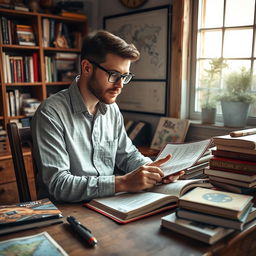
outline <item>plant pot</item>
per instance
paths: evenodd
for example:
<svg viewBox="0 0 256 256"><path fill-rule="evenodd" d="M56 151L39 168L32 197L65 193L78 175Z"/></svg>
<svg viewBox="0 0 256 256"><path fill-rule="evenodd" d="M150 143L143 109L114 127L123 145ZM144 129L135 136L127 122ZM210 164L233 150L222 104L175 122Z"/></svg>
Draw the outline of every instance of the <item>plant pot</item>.
<svg viewBox="0 0 256 256"><path fill-rule="evenodd" d="M202 108L201 117L202 123L205 124L214 124L216 119L216 108Z"/></svg>
<svg viewBox="0 0 256 256"><path fill-rule="evenodd" d="M221 101L221 103L223 118L224 126L231 127L244 127L246 124L248 116L249 108L250 104L248 103L239 102L225 101Z"/></svg>

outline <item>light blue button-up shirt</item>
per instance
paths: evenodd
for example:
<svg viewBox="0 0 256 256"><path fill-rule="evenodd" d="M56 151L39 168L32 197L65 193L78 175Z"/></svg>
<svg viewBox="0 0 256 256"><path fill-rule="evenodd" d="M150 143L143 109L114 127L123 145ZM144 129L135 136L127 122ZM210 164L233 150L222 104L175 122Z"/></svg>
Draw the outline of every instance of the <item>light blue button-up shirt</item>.
<svg viewBox="0 0 256 256"><path fill-rule="evenodd" d="M34 155L39 172L38 176L39 192L40 197L49 197L59 201L75 202L87 200L98 197L113 195L115 192L115 187L114 170L116 166L125 173L127 173L146 163L151 162L150 159L140 154L127 135L123 123L123 118L116 103L108 105L101 103L95 116L89 114L79 90L76 79L69 88L51 96L42 103L34 115L32 122L32 132L34 148Z"/></svg>

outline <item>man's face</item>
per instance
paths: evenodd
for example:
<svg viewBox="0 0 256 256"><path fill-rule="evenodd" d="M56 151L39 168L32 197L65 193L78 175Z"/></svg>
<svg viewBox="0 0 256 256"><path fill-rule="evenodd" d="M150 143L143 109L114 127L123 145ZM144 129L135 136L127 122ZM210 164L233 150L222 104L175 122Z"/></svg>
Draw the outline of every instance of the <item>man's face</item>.
<svg viewBox="0 0 256 256"><path fill-rule="evenodd" d="M93 73L88 83L88 88L93 95L100 101L106 104L111 104L115 102L117 97L121 92L123 87L123 80L121 79L118 81L114 83L108 82L109 74L107 73L103 70L95 66L94 67ZM131 61L112 54L108 54L106 57L106 61L104 63L100 63L100 65L104 68L109 71L116 71L122 74L126 74L129 73L129 72Z"/></svg>

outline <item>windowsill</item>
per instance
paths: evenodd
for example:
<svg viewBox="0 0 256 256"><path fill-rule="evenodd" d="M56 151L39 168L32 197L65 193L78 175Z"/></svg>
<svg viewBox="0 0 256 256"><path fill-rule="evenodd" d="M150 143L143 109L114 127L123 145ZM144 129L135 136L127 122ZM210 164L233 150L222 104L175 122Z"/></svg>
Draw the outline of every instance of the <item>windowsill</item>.
<svg viewBox="0 0 256 256"><path fill-rule="evenodd" d="M191 120L190 126L185 140L188 141L193 141L207 139L211 138L215 136L225 135L230 133L232 131L246 129L252 128L252 126L247 126L243 128L226 127L222 124L224 123L217 122L214 124L202 124L201 121L197 120Z"/></svg>

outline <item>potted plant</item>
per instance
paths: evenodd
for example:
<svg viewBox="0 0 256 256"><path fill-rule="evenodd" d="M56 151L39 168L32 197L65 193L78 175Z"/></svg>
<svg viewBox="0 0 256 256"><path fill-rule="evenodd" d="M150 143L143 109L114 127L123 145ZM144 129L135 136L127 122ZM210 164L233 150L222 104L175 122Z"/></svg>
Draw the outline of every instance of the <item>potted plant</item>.
<svg viewBox="0 0 256 256"><path fill-rule="evenodd" d="M226 88L223 93L218 98L221 102L222 113L223 115L224 126L233 127L243 127L246 125L250 104L255 102L256 98L250 91L251 83L251 72L244 67L242 67L240 71L234 71L229 74L225 80L225 86Z"/></svg>
<svg viewBox="0 0 256 256"><path fill-rule="evenodd" d="M214 58L209 61L210 67L209 69L204 69L205 73L201 81L204 90L201 97L201 105L202 123L206 123L211 124L215 123L216 115L216 94L215 92L219 89L220 77L221 70L226 67L227 67L227 65L223 60L222 58Z"/></svg>

